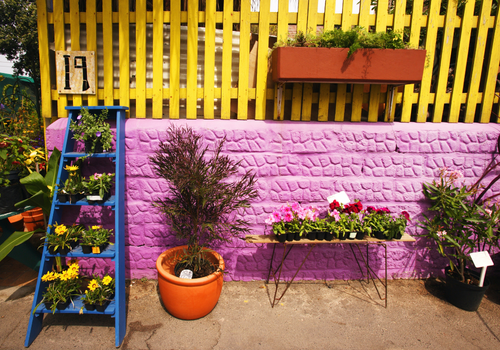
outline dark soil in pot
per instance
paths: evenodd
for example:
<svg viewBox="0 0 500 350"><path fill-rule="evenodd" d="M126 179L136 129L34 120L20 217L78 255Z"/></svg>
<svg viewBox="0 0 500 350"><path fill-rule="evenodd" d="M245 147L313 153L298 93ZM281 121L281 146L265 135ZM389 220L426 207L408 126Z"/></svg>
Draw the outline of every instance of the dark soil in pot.
<svg viewBox="0 0 500 350"><path fill-rule="evenodd" d="M196 271L194 271L194 269L192 265L186 262L180 262L176 264L174 271L176 276L180 277L181 272L186 269L189 270L193 271L193 279L197 278L201 278L209 275L216 271L216 268L210 261L202 259L202 262L200 270Z"/></svg>

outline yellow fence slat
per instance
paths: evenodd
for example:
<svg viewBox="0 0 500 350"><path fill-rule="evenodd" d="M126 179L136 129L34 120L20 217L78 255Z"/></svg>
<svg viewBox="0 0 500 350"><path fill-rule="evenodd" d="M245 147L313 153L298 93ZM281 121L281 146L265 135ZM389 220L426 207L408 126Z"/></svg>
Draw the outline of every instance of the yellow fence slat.
<svg viewBox="0 0 500 350"><path fill-rule="evenodd" d="M55 50L57 51L66 50L65 38L64 23L64 13L63 0L54 0L54 32ZM67 95L63 94L59 94L57 100L57 114L58 118L67 117L67 113L65 109L67 105Z"/></svg>
<svg viewBox="0 0 500 350"><path fill-rule="evenodd" d="M80 51L80 21L79 4L78 0L70 0L70 19L71 51ZM78 94L72 95L73 105L76 106L82 106L82 96Z"/></svg>
<svg viewBox="0 0 500 350"><path fill-rule="evenodd" d="M302 108L302 115L301 119L304 121L311 121L312 103L313 83L305 83L303 87ZM308 4L307 15L307 22L306 33L311 35L315 35L317 31L317 16L318 0L309 0Z"/></svg>
<svg viewBox="0 0 500 350"><path fill-rule="evenodd" d="M347 84L338 84L337 89L335 107L335 121L344 121L347 93ZM353 0L343 0L342 15L341 29L345 31L351 29L352 19L352 8Z"/></svg>
<svg viewBox="0 0 500 350"><path fill-rule="evenodd" d="M458 49L458 53L455 67L453 89L451 98L449 122L458 122L460 114L461 104L462 104L463 86L465 78L468 54L470 42L471 26L475 2L468 1L465 6L464 13L462 19L462 26L460 32L460 39Z"/></svg>
<svg viewBox="0 0 500 350"><path fill-rule="evenodd" d="M330 98L330 88L331 84L320 84L320 90L318 108L318 121L328 121L329 110ZM334 29L335 19L335 0L326 0L325 3L324 26L324 30L330 30Z"/></svg>
<svg viewBox="0 0 500 350"><path fill-rule="evenodd" d="M500 48L500 14L497 14L495 24L492 43L491 46L492 47L490 59L488 65L486 81L484 91L483 93L481 123L489 123L492 110L494 99L495 91L500 62L500 50L497 48ZM500 120L496 120L498 123ZM500 107L500 101L499 104Z"/></svg>
<svg viewBox="0 0 500 350"><path fill-rule="evenodd" d="M419 45L420 32L423 6L423 2L419 1L414 1L413 3L410 29L410 33L409 46L416 49ZM401 122L410 122L413 102L414 92L414 84L408 84L410 85L405 85L404 90L402 106L402 111ZM426 66L433 64L428 60L426 60Z"/></svg>
<svg viewBox="0 0 500 350"><path fill-rule="evenodd" d="M238 119L247 119L248 115L249 83L249 57L248 53L250 52L250 0L241 0L240 21L240 41L239 64L238 94Z"/></svg>
<svg viewBox="0 0 500 350"><path fill-rule="evenodd" d="M483 67L484 55L486 45L488 30L488 24L490 16L492 0L483 0L482 2L476 39L475 51L474 52L471 79L467 96L465 119L466 124L474 122L474 118L478 101L479 84L480 84ZM493 50L499 50L499 48L493 47Z"/></svg>
<svg viewBox="0 0 500 350"><path fill-rule="evenodd" d="M267 83L268 63L269 29L270 0L260 0L259 32L258 42L257 63L256 99L255 119L260 120L264 120L265 118L267 101Z"/></svg>
<svg viewBox="0 0 500 350"><path fill-rule="evenodd" d="M417 122L427 122L428 113L429 95L431 87L436 44L438 27L438 17L441 0L431 0L429 11L425 44L425 48L427 51L427 55L429 64L424 67L424 70L420 90L418 107L417 118Z"/></svg>
<svg viewBox="0 0 500 350"><path fill-rule="evenodd" d="M295 83L293 84L292 95L291 120L301 120L301 113L303 88L304 84ZM297 26L297 33L301 32L305 34L307 31L307 22L308 2L304 1L298 1Z"/></svg>
<svg viewBox="0 0 500 350"><path fill-rule="evenodd" d="M187 24L188 28L187 49L187 71L186 84L187 88L186 97L186 118L191 119L197 119L197 80L198 58L198 2L195 1L188 4L188 20Z"/></svg>
<svg viewBox="0 0 500 350"><path fill-rule="evenodd" d="M97 21L96 10L96 3L93 1L88 1L86 5L85 22L86 20L86 38L87 46L86 50L95 52L95 61L97 62L98 58L97 53L97 30L96 26ZM98 80L97 69L94 69L95 84L96 90L94 94L88 96L88 106L98 106L98 101L97 94Z"/></svg>
<svg viewBox="0 0 500 350"><path fill-rule="evenodd" d="M129 7L127 3L121 2L119 5L119 68L120 75L119 80L119 87L120 105L129 107L130 103L129 91L130 89L130 38L129 11Z"/></svg>
<svg viewBox="0 0 500 350"><path fill-rule="evenodd" d="M204 119L214 119L214 95L215 53L215 38L216 16L216 0L207 0L206 4L205 39L205 54L204 77Z"/></svg>
<svg viewBox="0 0 500 350"><path fill-rule="evenodd" d="M224 1L223 18L223 39L222 62L222 81L221 86L222 90L221 107L221 119L230 119L231 113L231 83L232 61L232 40L233 26L232 22L233 12L233 1Z"/></svg>
<svg viewBox="0 0 500 350"><path fill-rule="evenodd" d="M180 73L181 51L181 0L170 0L170 13L171 17L170 26L170 60L169 95L169 118L174 119L178 119L180 114Z"/></svg>
<svg viewBox="0 0 500 350"><path fill-rule="evenodd" d="M164 17L163 0L153 0L153 74L153 88L152 111L153 118L163 118L163 45L164 37L163 33Z"/></svg>
<svg viewBox="0 0 500 350"><path fill-rule="evenodd" d="M136 71L135 75L136 89L136 118L146 118L146 0L137 0L136 5Z"/></svg>
<svg viewBox="0 0 500 350"><path fill-rule="evenodd" d="M113 80L114 76L113 67L113 38L112 15L112 3L109 1L104 1L102 5L103 7L103 25L102 23L103 31L103 50L104 72L104 101L105 105L114 105L114 101Z"/></svg>
<svg viewBox="0 0 500 350"><path fill-rule="evenodd" d="M277 39L285 41L288 37L288 1L284 0L280 0L278 5L277 28ZM282 89L281 108L278 114L278 84L275 84L274 101L274 120L283 120L283 118L285 107L286 84L282 84Z"/></svg>
<svg viewBox="0 0 500 350"><path fill-rule="evenodd" d="M454 37L454 32L455 28L454 23L456 15L457 6L457 2L453 1L450 1L447 6L447 10L443 37L439 71L438 80L436 91L437 98L434 104L434 109L433 122L441 122L444 108L444 99L439 97L445 95L448 83L449 69Z"/></svg>
<svg viewBox="0 0 500 350"><path fill-rule="evenodd" d="M37 10L38 14L37 21L37 26L39 38L40 71L41 87L41 113L44 124L44 130L46 130L46 119L52 117L52 100L51 96L50 73L48 30L48 23L46 5L45 0L37 0Z"/></svg>

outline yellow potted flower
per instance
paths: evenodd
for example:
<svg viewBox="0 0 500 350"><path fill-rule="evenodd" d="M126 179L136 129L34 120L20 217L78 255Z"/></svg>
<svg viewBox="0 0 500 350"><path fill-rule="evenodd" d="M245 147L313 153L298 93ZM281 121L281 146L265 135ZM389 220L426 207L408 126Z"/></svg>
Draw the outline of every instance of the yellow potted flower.
<svg viewBox="0 0 500 350"><path fill-rule="evenodd" d="M50 282L46 290L40 303L44 303L46 309L50 309L53 313L57 310L64 310L69 306L72 297L79 294L81 285L79 277L79 267L78 263L71 263L67 269L59 273L52 271L50 271L41 277L43 282Z"/></svg>
<svg viewBox="0 0 500 350"><path fill-rule="evenodd" d="M95 276L89 283L82 298L84 306L87 311L91 311L95 310L99 312L104 312L106 308L110 302L114 297L115 289L115 280L111 276L107 275L102 278Z"/></svg>

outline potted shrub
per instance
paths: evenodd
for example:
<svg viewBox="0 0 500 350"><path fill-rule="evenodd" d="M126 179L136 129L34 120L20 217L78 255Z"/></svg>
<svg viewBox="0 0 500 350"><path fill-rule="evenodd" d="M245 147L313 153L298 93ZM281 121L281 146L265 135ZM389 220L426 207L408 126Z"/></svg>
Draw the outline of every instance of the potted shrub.
<svg viewBox="0 0 500 350"><path fill-rule="evenodd" d="M108 199L110 195L111 186L114 180L114 173L95 173L89 177L89 179L84 181L83 185L87 199L89 203L97 202L98 203L102 203Z"/></svg>
<svg viewBox="0 0 500 350"><path fill-rule="evenodd" d="M103 278L96 276L89 282L82 298L83 303L86 310L91 311L95 310L99 312L104 312L106 308L114 297L115 291L115 279L108 275L105 275Z"/></svg>
<svg viewBox="0 0 500 350"><path fill-rule="evenodd" d="M498 230L500 215L500 207L496 204L490 202L490 198L483 198L492 185L499 177L495 177L491 183L483 188L481 183L496 166L493 161L476 183L468 186L461 182L462 175L460 171L452 171L445 168L439 170L439 178L423 185L423 193L431 205L428 210L430 215L424 213L424 218L418 225L425 230L422 236L431 240L435 243L434 247L440 254L448 259L450 265L445 269L446 279L446 297L454 305L467 311L476 311L489 285L487 279L482 287L478 286L479 275L467 267L471 260L470 253L477 251L489 250L494 247L498 247Z"/></svg>
<svg viewBox="0 0 500 350"><path fill-rule="evenodd" d="M107 122L108 110L104 109L100 114L92 114L87 108L81 107L81 114L77 116L77 121L70 121L70 129L73 133L73 139L84 142L86 153L101 153L105 151L111 150L111 146L112 136L109 123Z"/></svg>
<svg viewBox="0 0 500 350"><path fill-rule="evenodd" d="M113 234L112 229L106 229L99 225L92 225L86 230L82 231L81 235L80 244L82 247L82 253L87 254L93 253L94 254L99 254L104 251L109 244L113 244L110 242L110 238Z"/></svg>
<svg viewBox="0 0 500 350"><path fill-rule="evenodd" d="M337 29L323 32L317 36L306 36L299 32L295 38L284 41L278 41L272 54L272 77L275 82L323 82L346 83L386 84L398 85L421 82L426 54L426 50L415 50L407 48L400 35L392 31L376 33L367 32L361 28L355 28L348 31Z"/></svg>
<svg viewBox="0 0 500 350"><path fill-rule="evenodd" d="M164 215L171 230L176 233L178 238L184 239L187 245L168 249L159 256L156 263L160 293L164 306L171 315L183 319L195 319L205 316L214 308L220 295L223 279L224 262L221 256L209 248L211 244L229 241L230 237L248 232L248 223L244 216L237 215L236 211L250 206L250 201L258 195L254 187L256 181L255 176L250 170L239 176L241 162L235 162L222 153L225 139L215 143L212 149L203 143L202 136L187 126L177 127L172 125L167 132L167 140L162 141L151 160L155 174L167 181L167 192L155 201L155 205ZM181 278L179 269L186 270L182 277L188 277L192 274L193 279Z"/></svg>
<svg viewBox="0 0 500 350"><path fill-rule="evenodd" d="M59 273L52 271L50 271L45 274L41 278L43 282L50 282L46 290L43 294L42 300L39 304L44 303L46 309L50 309L53 313L57 310L64 310L69 306L72 297L78 295L80 292L81 285L79 277L79 268L78 263L69 264L69 268Z"/></svg>
<svg viewBox="0 0 500 350"><path fill-rule="evenodd" d="M54 254L58 253L64 255L68 253L71 249L75 247L80 236L83 228L79 225L75 225L68 227L63 224L57 224L53 226L49 225L49 228L53 228L53 232L49 234L42 238L46 240L46 244L50 254Z"/></svg>

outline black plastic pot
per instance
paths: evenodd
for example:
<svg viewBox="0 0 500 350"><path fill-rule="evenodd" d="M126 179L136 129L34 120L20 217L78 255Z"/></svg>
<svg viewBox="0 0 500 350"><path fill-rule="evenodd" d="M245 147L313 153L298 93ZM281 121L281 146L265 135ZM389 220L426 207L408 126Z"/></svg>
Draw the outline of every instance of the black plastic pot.
<svg viewBox="0 0 500 350"><path fill-rule="evenodd" d="M22 186L18 183L16 184L4 187L0 187L0 214L16 211L18 208L15 207L15 204L25 199L23 193Z"/></svg>
<svg viewBox="0 0 500 350"><path fill-rule="evenodd" d="M61 203L66 203L68 200L68 195L64 193L58 193L57 196L57 200Z"/></svg>
<svg viewBox="0 0 500 350"><path fill-rule="evenodd" d="M65 301L67 302L58 302L56 306L57 309L60 310L65 310L69 305L71 300L69 298Z"/></svg>
<svg viewBox="0 0 500 350"><path fill-rule="evenodd" d="M95 305L95 310L99 312L104 312L107 306L109 305L110 301L108 301L104 302L102 305L96 304Z"/></svg>
<svg viewBox="0 0 500 350"><path fill-rule="evenodd" d="M85 309L88 311L94 311L96 308L95 304L86 304L88 303L84 304Z"/></svg>
<svg viewBox="0 0 500 350"><path fill-rule="evenodd" d="M85 254L91 254L92 252L92 247L87 245L82 245L82 252Z"/></svg>
<svg viewBox="0 0 500 350"><path fill-rule="evenodd" d="M373 231L374 237L378 239L383 240L386 238L383 232L384 231Z"/></svg>
<svg viewBox="0 0 500 350"><path fill-rule="evenodd" d="M322 240L326 239L325 238L325 232L323 231L319 231L318 230L316 239L321 241Z"/></svg>
<svg viewBox="0 0 500 350"><path fill-rule="evenodd" d="M339 234L339 240L346 240L348 233L344 231L340 231Z"/></svg>
<svg viewBox="0 0 500 350"><path fill-rule="evenodd" d="M99 137L96 141L95 148L93 153L103 153L103 146L100 138ZM85 153L91 153L92 143L92 141L90 140L84 142L85 146Z"/></svg>
<svg viewBox="0 0 500 350"><path fill-rule="evenodd" d="M490 283L486 278L483 287L481 287L464 283L452 277L449 273L451 267L446 267L445 271L446 277L446 284L445 288L447 300L456 307L468 311L475 311L477 310ZM480 274L465 268L466 275L468 273L475 278L479 280Z"/></svg>
<svg viewBox="0 0 500 350"><path fill-rule="evenodd" d="M363 231L359 231L358 233L357 231L356 239L361 240L364 238L365 234Z"/></svg>
<svg viewBox="0 0 500 350"><path fill-rule="evenodd" d="M286 240L286 234L279 234L281 235L276 235L277 240L281 243L285 242Z"/></svg>
<svg viewBox="0 0 500 350"><path fill-rule="evenodd" d="M332 241L334 237L334 234L331 232L325 232L325 240L328 241Z"/></svg>
<svg viewBox="0 0 500 350"><path fill-rule="evenodd" d="M317 238L317 231L312 231L308 233L307 238L310 240L316 240Z"/></svg>
<svg viewBox="0 0 500 350"><path fill-rule="evenodd" d="M288 232L287 234L286 232L286 241L293 241L295 236L296 235L292 232Z"/></svg>

